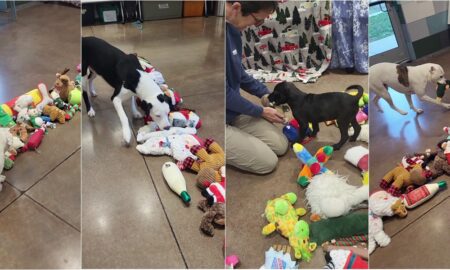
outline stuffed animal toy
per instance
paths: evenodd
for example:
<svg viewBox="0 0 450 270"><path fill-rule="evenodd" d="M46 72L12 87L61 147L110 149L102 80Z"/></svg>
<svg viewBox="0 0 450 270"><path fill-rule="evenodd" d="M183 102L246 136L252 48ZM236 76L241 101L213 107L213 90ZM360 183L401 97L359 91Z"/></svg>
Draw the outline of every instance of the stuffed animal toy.
<svg viewBox="0 0 450 270"><path fill-rule="evenodd" d="M307 204L310 208L312 214L316 214L323 219L338 217L348 214L356 206L362 203L363 201L368 200L369 194L369 189L368 185L363 185L360 187L352 186L347 183L347 178L336 174L320 174L313 177L311 182L308 186L305 195L307 200ZM317 218L313 217L313 220L317 221Z"/></svg>
<svg viewBox="0 0 450 270"><path fill-rule="evenodd" d="M303 187L305 187L310 183L310 179L315 175L322 173L332 173L326 168L325 168L323 164L328 161L334 149L330 146L325 146L321 148L316 152L315 156L312 156L304 146L298 143L293 144L293 149L298 159L302 162L303 166L299 174L297 179L297 183Z"/></svg>
<svg viewBox="0 0 450 270"><path fill-rule="evenodd" d="M44 121L41 116L41 112L39 110L35 109L29 109L28 112L28 114L30 118L30 123L31 123L33 127L38 128L45 124Z"/></svg>
<svg viewBox="0 0 450 270"><path fill-rule="evenodd" d="M49 93L46 85L42 83L41 82L38 86L39 91L42 97L42 99L40 103L36 105L36 109L37 109L40 111L42 111L44 107L45 106L53 103L53 99L49 96Z"/></svg>
<svg viewBox="0 0 450 270"><path fill-rule="evenodd" d="M362 146L354 146L356 147L349 148L346 152L344 156L344 159L353 165L357 167L362 171L368 171L368 166L369 150L366 148Z"/></svg>
<svg viewBox="0 0 450 270"><path fill-rule="evenodd" d="M217 203L225 203L226 199L226 190L225 192L226 182L224 178L222 181L218 182L214 182L209 185L206 189L202 190L202 194L206 199L208 203L210 206Z"/></svg>
<svg viewBox="0 0 450 270"><path fill-rule="evenodd" d="M63 101L57 91L52 91L50 94L50 95L54 101L54 105L60 109L65 110L63 109L67 107L67 103Z"/></svg>
<svg viewBox="0 0 450 270"><path fill-rule="evenodd" d="M25 110L32 106L33 102L33 97L29 95L21 95L21 96L16 99L13 109L19 114L22 110ZM26 113L27 112L23 113L26 114Z"/></svg>
<svg viewBox="0 0 450 270"><path fill-rule="evenodd" d="M383 178L380 183L380 187L385 190L393 196L398 197L402 194L402 188L406 188L407 192L409 192L413 190L415 186L419 186L423 185L432 178L432 172L423 169L421 165L417 164L411 169L409 171L401 165L397 166L386 174Z"/></svg>
<svg viewBox="0 0 450 270"><path fill-rule="evenodd" d="M71 82L70 79L67 74L67 72L71 69L66 68L63 72L59 73L56 74L56 78L57 78L54 84L54 89L56 89L61 98L64 102L68 102L69 93L75 88L75 84L72 80Z"/></svg>
<svg viewBox="0 0 450 270"><path fill-rule="evenodd" d="M202 123L199 117L195 112L185 109L183 109L183 110L171 112L169 114L169 121L172 127L189 127L198 129L200 128Z"/></svg>
<svg viewBox="0 0 450 270"><path fill-rule="evenodd" d="M146 141L147 139L157 137L163 137L173 135L179 135L186 134L195 135L198 131L194 128L188 127L184 128L176 127L171 127L170 129L166 130L160 130L158 126L155 122L150 122L150 123L142 127L138 130L137 138L137 142L142 143Z"/></svg>
<svg viewBox="0 0 450 270"><path fill-rule="evenodd" d="M450 85L450 80L446 80L446 83L444 84L437 83L436 92L436 100L440 103L445 93L445 91L449 89Z"/></svg>
<svg viewBox="0 0 450 270"><path fill-rule="evenodd" d="M14 162L18 153L18 150L24 146L24 144L17 136L13 136L12 145L10 145L10 148L5 153L5 160L4 169L8 170L12 168L14 164Z"/></svg>
<svg viewBox="0 0 450 270"><path fill-rule="evenodd" d="M43 139L45 133L45 129L46 128L42 127L38 129L33 133L31 134L28 140L27 144L26 144L21 148L21 152L25 152L29 150L36 150L40 145Z"/></svg>
<svg viewBox="0 0 450 270"><path fill-rule="evenodd" d="M368 262L349 250L335 249L337 250L332 250L326 253L325 258L328 265L323 268L328 269L368 269Z"/></svg>
<svg viewBox="0 0 450 270"><path fill-rule="evenodd" d="M361 130L359 135L357 139L359 141L360 141L364 142L369 143L369 124L363 124L365 125L361 125ZM353 127L350 127L349 130L349 136L352 136L354 133Z"/></svg>
<svg viewBox="0 0 450 270"><path fill-rule="evenodd" d="M180 135L172 135L157 137L152 137L147 139L145 143L136 146L136 148L141 154L148 155L167 155L171 156L176 160L182 162L189 158L190 159L195 160L197 157L188 150L192 147L201 145L201 140L197 136L188 134L182 134Z"/></svg>
<svg viewBox="0 0 450 270"><path fill-rule="evenodd" d="M214 236L214 223L221 226L225 226L225 205L221 203L218 203L211 205L208 204L207 200L203 200L198 203L198 208L205 212L202 218L200 225L200 229L206 234L210 236Z"/></svg>
<svg viewBox="0 0 450 270"><path fill-rule="evenodd" d="M180 94L172 89L168 88L167 85L163 84L159 86L161 89L168 98L165 100L169 102L170 111L175 111L179 110L179 107L182 102L183 104L183 100L180 95Z"/></svg>
<svg viewBox="0 0 450 270"><path fill-rule="evenodd" d="M299 216L303 216L307 211L303 208L294 209L293 205L297 200L295 193L287 193L278 198L276 198L267 202L265 210L265 216L269 222L262 230L262 235L268 235L277 230L281 233L281 235L289 239L290 244L294 250L296 260L297 259L303 259L308 262L311 258L311 252L314 251L317 245L314 243L309 243L309 228L307 223L302 220L298 220Z"/></svg>
<svg viewBox="0 0 450 270"><path fill-rule="evenodd" d="M401 199L398 198L391 195L385 191L377 191L370 196L369 201L369 255L375 250L377 243L380 247L384 247L389 244L391 240L389 236L384 232L383 227L382 216L390 216L397 215L400 217L404 217L407 215L407 211Z"/></svg>
<svg viewBox="0 0 450 270"><path fill-rule="evenodd" d="M299 132L300 126L295 118L294 118L287 123L283 128L283 132L284 134L290 142L294 143L298 141ZM304 144L308 142L312 139L311 136L312 133L311 124L307 127L306 135L308 138L304 140Z"/></svg>
<svg viewBox="0 0 450 270"><path fill-rule="evenodd" d="M42 113L42 114L47 115L49 116L52 122L56 120L58 120L59 123L64 124L66 120L66 113L62 110L58 108L55 106L46 105L43 110Z"/></svg>
<svg viewBox="0 0 450 270"><path fill-rule="evenodd" d="M367 113L366 115L362 109L360 109L357 114L356 117L357 122L361 125L361 124L365 124L368 120L368 118Z"/></svg>
<svg viewBox="0 0 450 270"><path fill-rule="evenodd" d="M10 127L15 125L15 123L11 115L10 115L4 111L3 106L0 106L0 127Z"/></svg>
<svg viewBox="0 0 450 270"><path fill-rule="evenodd" d="M187 168L192 170L198 173L200 171L205 168L212 168L216 171L219 171L220 168L225 165L224 152L220 145L212 139L209 138L204 141L204 146L196 145L192 146L190 152L198 157L197 161L191 157L186 158L182 164L180 164L183 168Z"/></svg>
<svg viewBox="0 0 450 270"><path fill-rule="evenodd" d="M450 175L450 166L448 158L448 153L450 149L449 146L450 145L449 140L445 139L440 141L437 145L439 150L430 154L430 158L427 159L423 162L422 167L423 167L427 166L431 172L432 178L436 178L443 175L444 174Z"/></svg>
<svg viewBox="0 0 450 270"><path fill-rule="evenodd" d="M24 142L26 142L28 138L28 132L34 131L35 129L35 128L25 123L19 123L12 127L10 129L11 134L16 135L14 136L19 136L21 141Z"/></svg>
<svg viewBox="0 0 450 270"><path fill-rule="evenodd" d="M2 184L5 180L7 176L2 175L2 173L4 168L5 160L5 152L8 151L13 144L13 135L10 133L8 128L0 128L0 192L2 189Z"/></svg>

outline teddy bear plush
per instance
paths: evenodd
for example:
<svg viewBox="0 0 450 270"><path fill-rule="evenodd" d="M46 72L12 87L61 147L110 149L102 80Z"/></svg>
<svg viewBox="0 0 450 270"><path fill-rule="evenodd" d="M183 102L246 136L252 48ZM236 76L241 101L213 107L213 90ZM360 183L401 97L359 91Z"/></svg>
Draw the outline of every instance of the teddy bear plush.
<svg viewBox="0 0 450 270"><path fill-rule="evenodd" d="M404 217L407 215L407 211L401 199L398 198L391 195L385 191L377 191L370 196L369 201L369 255L375 250L377 243L380 247L384 247L389 244L391 240L389 236L384 232L383 227L383 223L382 216L390 216L397 215L400 217Z"/></svg>
<svg viewBox="0 0 450 270"><path fill-rule="evenodd" d="M43 109L42 114L47 115L49 116L51 121L54 122L52 121L58 120L59 123L64 124L66 120L66 113L62 110L58 108L55 106L46 105Z"/></svg>
<svg viewBox="0 0 450 270"><path fill-rule="evenodd" d="M59 73L56 74L56 78L57 78L54 84L54 89L56 89L57 90L59 95L64 102L68 102L69 94L75 87L75 82L71 81L67 74L67 72L71 69L66 68L63 72Z"/></svg>
<svg viewBox="0 0 450 270"><path fill-rule="evenodd" d="M415 186L419 186L424 185L428 181L432 179L432 172L424 169L419 163L408 170L404 166L400 165L396 167L387 173L383 178L380 183L380 187L385 190L393 196L398 197L402 194L402 188L406 188L406 191L409 192L413 190Z"/></svg>
<svg viewBox="0 0 450 270"><path fill-rule="evenodd" d="M185 159L182 165L183 168L187 168L192 170L198 173L205 168L211 168L215 170L215 171L219 171L221 167L225 165L224 152L220 145L212 139L209 138L204 141L204 146L196 145L190 149L191 153L198 157L197 161L196 159L190 157Z"/></svg>
<svg viewBox="0 0 450 270"><path fill-rule="evenodd" d="M35 130L35 128L25 123L17 123L16 125L10 128L11 135L12 134L19 137L22 142L26 142L28 138L28 132L31 132Z"/></svg>
<svg viewBox="0 0 450 270"><path fill-rule="evenodd" d="M225 204L218 203L211 205L208 204L207 200L203 200L198 203L198 208L205 212L202 218L200 225L200 229L206 234L210 236L214 236L214 223L221 226L225 226Z"/></svg>

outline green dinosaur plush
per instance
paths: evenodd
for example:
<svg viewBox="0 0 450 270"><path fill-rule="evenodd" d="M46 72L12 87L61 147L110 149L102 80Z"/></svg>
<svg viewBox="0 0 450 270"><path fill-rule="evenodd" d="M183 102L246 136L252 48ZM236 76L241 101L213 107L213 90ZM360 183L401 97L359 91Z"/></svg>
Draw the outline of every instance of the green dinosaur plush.
<svg viewBox="0 0 450 270"><path fill-rule="evenodd" d="M293 204L297 201L297 197L295 193L287 193L278 198L268 201L265 210L265 215L270 224L263 227L262 234L264 235L268 235L277 230L285 237L289 239L290 244L294 250L296 259L303 259L307 261L311 260L311 252L318 246L314 243L309 243L309 228L307 223L302 220L298 220L300 216L303 216L307 211L303 208L294 209Z"/></svg>
<svg viewBox="0 0 450 270"><path fill-rule="evenodd" d="M295 225L293 234L289 238L289 243L293 248L295 253L294 255L296 259L302 259L308 262L312 259L312 253L317 247L317 243L313 242L309 242L309 225L303 220L299 220Z"/></svg>
<svg viewBox="0 0 450 270"><path fill-rule="evenodd" d="M15 125L15 122L14 122L12 117L3 110L2 106L0 106L0 126L5 127L11 127Z"/></svg>

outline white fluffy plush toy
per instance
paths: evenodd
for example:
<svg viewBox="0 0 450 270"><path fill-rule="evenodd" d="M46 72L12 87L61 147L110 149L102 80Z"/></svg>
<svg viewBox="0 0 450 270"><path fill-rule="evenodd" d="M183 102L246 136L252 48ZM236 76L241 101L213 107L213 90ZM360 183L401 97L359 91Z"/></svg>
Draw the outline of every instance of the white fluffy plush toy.
<svg viewBox="0 0 450 270"><path fill-rule="evenodd" d="M360 134L357 139L357 140L362 141L368 143L369 143L369 125L367 124L363 124L365 125L361 125L361 130ZM348 133L350 137L351 136L352 136L354 132L353 128L351 126Z"/></svg>
<svg viewBox="0 0 450 270"><path fill-rule="evenodd" d="M195 160L198 158L190 152L190 148L195 145L200 145L201 143L200 139L194 135L186 134L181 135L172 135L160 137L152 137L146 140L145 144L137 145L136 148L141 154L150 155L168 155L174 157L178 161L184 161L187 157L191 157Z"/></svg>
<svg viewBox="0 0 450 270"><path fill-rule="evenodd" d="M162 137L164 137L172 135L178 135L187 134L194 135L197 133L197 129L189 127L184 128L178 127L171 127L170 129L166 130L159 130L159 129L158 125L154 122L150 122L150 123L142 127L138 130L137 138L137 142L142 143L151 138Z"/></svg>
<svg viewBox="0 0 450 270"><path fill-rule="evenodd" d="M46 85L42 83L41 82L38 86L38 88L40 92L42 97L42 101L37 105L36 106L37 109L42 112L44 107L49 104L53 103L53 99L49 96L48 90Z"/></svg>
<svg viewBox="0 0 450 270"><path fill-rule="evenodd" d="M393 216L395 213L401 217L407 216L407 211L404 205L399 197L395 197L383 190L374 193L370 196L369 201L369 255L375 250L377 244L381 247L385 247L390 243L391 239L383 230L383 223L382 216Z"/></svg>
<svg viewBox="0 0 450 270"><path fill-rule="evenodd" d="M2 174L4 167L5 156L5 152L9 150L9 149L13 144L13 135L9 132L9 128L0 128L0 192L2 189L2 184L5 180L7 176L2 175Z"/></svg>
<svg viewBox="0 0 450 270"><path fill-rule="evenodd" d="M353 208L369 198L369 187L365 185L358 187L347 184L347 178L336 174L331 174L325 173L314 176L307 188L306 193L306 198L308 202L308 206L311 208L311 213L316 214L325 219L345 215Z"/></svg>

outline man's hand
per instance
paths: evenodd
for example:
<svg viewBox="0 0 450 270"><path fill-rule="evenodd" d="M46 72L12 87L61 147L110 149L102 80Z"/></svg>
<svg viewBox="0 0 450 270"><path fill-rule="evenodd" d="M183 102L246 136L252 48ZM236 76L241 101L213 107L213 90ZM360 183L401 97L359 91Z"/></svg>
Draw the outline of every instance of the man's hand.
<svg viewBox="0 0 450 270"><path fill-rule="evenodd" d="M285 121L285 120L282 114L279 113L276 109L269 107L263 107L263 111L262 116L264 118L270 122L275 123L284 123Z"/></svg>

